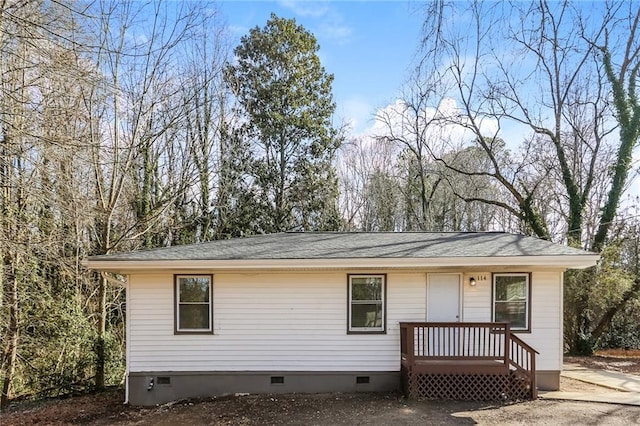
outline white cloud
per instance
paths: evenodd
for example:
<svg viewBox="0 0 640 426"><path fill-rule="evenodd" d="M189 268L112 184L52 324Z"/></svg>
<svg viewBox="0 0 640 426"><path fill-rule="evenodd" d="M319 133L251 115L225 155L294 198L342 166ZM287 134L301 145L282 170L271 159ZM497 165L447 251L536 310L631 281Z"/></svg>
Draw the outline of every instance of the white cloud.
<svg viewBox="0 0 640 426"><path fill-rule="evenodd" d="M332 20L320 23L318 31L319 35L323 36L329 39L337 41L341 44L345 44L349 42L351 38L353 32L352 28L346 25L339 23L340 20Z"/></svg>
<svg viewBox="0 0 640 426"><path fill-rule="evenodd" d="M285 8L290 10L296 14L303 17L314 17L316 18L321 17L326 14L329 9L326 2L305 1L295 0L282 0L278 2L281 7Z"/></svg>
<svg viewBox="0 0 640 426"><path fill-rule="evenodd" d="M429 107L417 112L409 105L403 101L399 100L378 110L375 115L376 119L372 126L364 130L363 134L375 136L393 136L410 140L415 137L416 132L423 132L422 137L430 142L451 148L467 144L475 138L474 132L465 127L470 121L461 113L456 101L451 98L445 98L435 107ZM498 123L495 119L488 117L480 117L479 122L481 133L488 136L495 136L498 131ZM416 123L420 127L416 130Z"/></svg>
<svg viewBox="0 0 640 426"><path fill-rule="evenodd" d="M313 32L319 37L335 41L341 44L348 43L353 32L352 28L348 25L344 23L344 18L336 9L330 6L329 2L325 2L289 0L282 0L278 2L280 6L289 10L301 17L314 19L317 21L317 25Z"/></svg>
<svg viewBox="0 0 640 426"><path fill-rule="evenodd" d="M365 131L366 127L370 125L374 120L374 108L364 97L358 96L353 96L340 103L338 108L340 117L350 128L352 133L359 134Z"/></svg>

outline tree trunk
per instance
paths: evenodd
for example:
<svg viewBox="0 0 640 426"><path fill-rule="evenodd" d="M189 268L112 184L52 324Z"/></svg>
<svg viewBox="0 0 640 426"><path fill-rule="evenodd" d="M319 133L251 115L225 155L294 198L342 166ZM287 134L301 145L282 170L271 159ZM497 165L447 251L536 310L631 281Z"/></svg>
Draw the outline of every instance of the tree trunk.
<svg viewBox="0 0 640 426"><path fill-rule="evenodd" d="M99 307L98 308L99 315L98 334L95 345L96 360L95 385L96 390L103 390L105 387L105 372L106 350L105 346L106 324L106 304L107 280L100 274L98 282L99 287L98 292Z"/></svg>
<svg viewBox="0 0 640 426"><path fill-rule="evenodd" d="M9 403L11 394L11 386L15 370L17 355L19 333L18 324L19 304L18 295L18 282L15 270L15 266L17 259L12 259L11 254L7 253L4 257L4 272L6 288L3 295L8 298L7 303L9 310L9 323L6 329L7 335L7 346L3 354L2 361L3 368L2 372L3 381L2 392L0 396L0 410L5 410Z"/></svg>
<svg viewBox="0 0 640 426"><path fill-rule="evenodd" d="M622 309L623 309L627 302L636 297L640 294L640 277L636 277L631 288L624 293L620 301L609 308L598 323L591 334L591 338L595 343L609 327L614 316Z"/></svg>
<svg viewBox="0 0 640 426"><path fill-rule="evenodd" d="M633 160L633 151L640 136L640 104L637 97L636 89L638 74L640 72L639 51L630 49L640 24L640 9L638 9L629 31L629 37L625 54L622 60L621 70L616 73L609 49L608 40L605 46L600 48L606 75L612 89L613 101L617 114L617 118L619 125L620 143L615 162L612 166L613 172L612 183L603 208L599 226L592 245L592 250L599 253L605 245L608 232L616 215ZM627 79L627 87L625 87L625 79Z"/></svg>

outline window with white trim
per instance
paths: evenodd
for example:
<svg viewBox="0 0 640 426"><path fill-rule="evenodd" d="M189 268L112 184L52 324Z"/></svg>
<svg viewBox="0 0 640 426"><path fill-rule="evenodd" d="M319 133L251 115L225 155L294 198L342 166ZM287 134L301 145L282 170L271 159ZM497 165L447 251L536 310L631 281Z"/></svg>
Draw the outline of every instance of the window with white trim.
<svg viewBox="0 0 640 426"><path fill-rule="evenodd" d="M348 275L348 331L355 333L365 333L369 332L378 333L384 333L386 324L386 308L385 304L386 288L386 277L383 273L382 275Z"/></svg>
<svg viewBox="0 0 640 426"><path fill-rule="evenodd" d="M511 329L518 330L529 330L530 276L528 273L497 273L493 275L493 317L495 322L506 322L510 324Z"/></svg>
<svg viewBox="0 0 640 426"><path fill-rule="evenodd" d="M191 333L212 332L212 275L175 275L175 331L178 333Z"/></svg>

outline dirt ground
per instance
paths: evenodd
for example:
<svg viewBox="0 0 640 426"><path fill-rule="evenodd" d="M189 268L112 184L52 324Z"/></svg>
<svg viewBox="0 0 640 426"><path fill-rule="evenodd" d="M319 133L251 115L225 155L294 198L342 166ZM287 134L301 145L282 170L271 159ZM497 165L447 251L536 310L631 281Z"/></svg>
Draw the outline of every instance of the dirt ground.
<svg viewBox="0 0 640 426"><path fill-rule="evenodd" d="M596 355L589 357L579 357L565 356L565 362L576 363L589 368L600 369L640 375L640 350L605 350L594 353Z"/></svg>
<svg viewBox="0 0 640 426"><path fill-rule="evenodd" d="M418 424L441 425L481 424L486 425L517 425L526 424L549 425L619 425L640 424L640 407L595 403L541 400L504 405L480 402L424 401L408 400L396 393L380 394L254 395L172 403L154 407L136 407L123 405L123 390L117 389L94 395L87 395L64 399L17 404L1 415L1 426L24 425L60 425L75 424L98 425L342 425L414 425ZM607 356L567 358L569 362L632 373L640 373L640 357L628 356L624 359ZM616 392L562 377L561 389L567 391L592 392Z"/></svg>

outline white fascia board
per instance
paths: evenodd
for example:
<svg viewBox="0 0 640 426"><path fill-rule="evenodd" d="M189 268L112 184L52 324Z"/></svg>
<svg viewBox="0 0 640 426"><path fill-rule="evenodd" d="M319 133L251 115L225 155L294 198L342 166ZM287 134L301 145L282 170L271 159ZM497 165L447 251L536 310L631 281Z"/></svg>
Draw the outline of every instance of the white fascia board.
<svg viewBox="0 0 640 426"><path fill-rule="evenodd" d="M599 259L599 255L591 255L563 256L523 256L501 257L450 257L428 258L365 258L343 259L276 259L238 260L95 260L89 260L86 265L90 269L106 271L178 270L216 269L233 270L285 270L308 269L347 269L364 268L387 269L405 269L451 267L492 267L507 266L548 267L567 269L581 269L594 266Z"/></svg>

